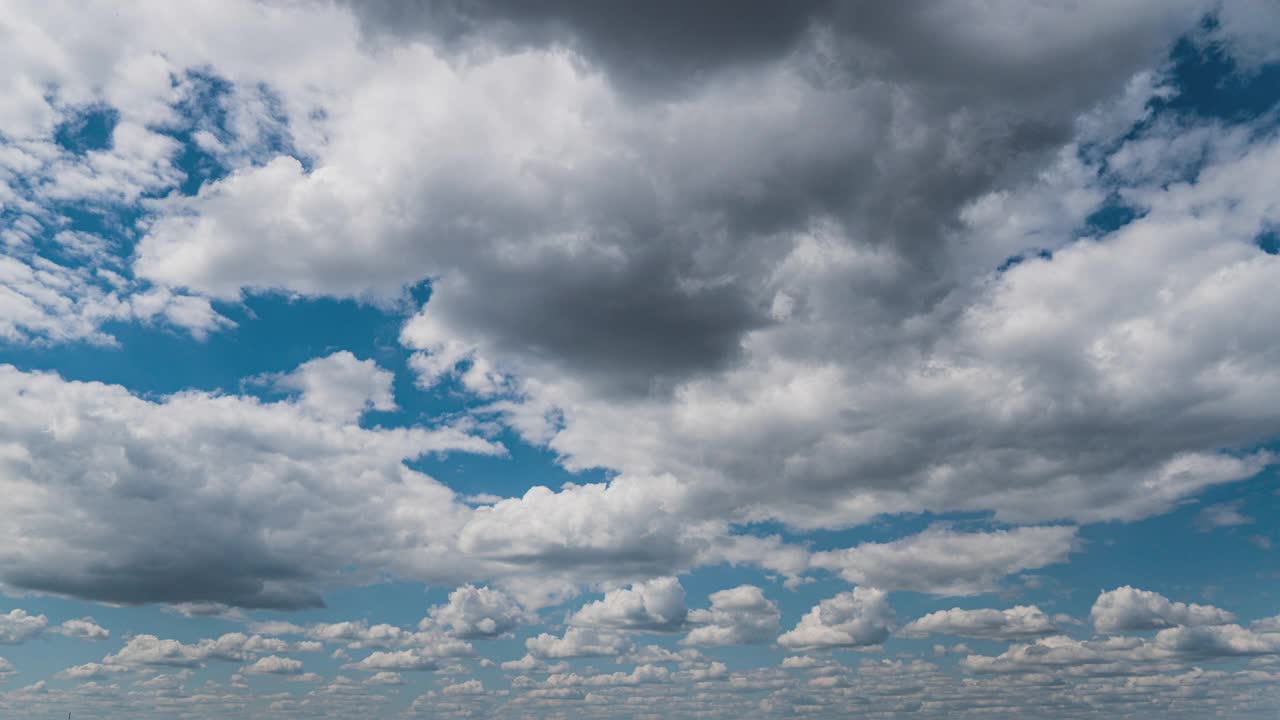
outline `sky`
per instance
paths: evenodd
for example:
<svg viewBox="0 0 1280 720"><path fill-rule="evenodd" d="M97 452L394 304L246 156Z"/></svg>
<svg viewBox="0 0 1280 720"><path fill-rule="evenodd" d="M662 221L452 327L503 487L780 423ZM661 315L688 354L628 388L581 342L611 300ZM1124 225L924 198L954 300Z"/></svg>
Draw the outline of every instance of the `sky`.
<svg viewBox="0 0 1280 720"><path fill-rule="evenodd" d="M1275 718L1280 706L1280 322L1280 6L1270 0L955 0L943 3L558 0L222 0L102 2L0 0L0 563L0 717L120 720L350 718L1070 718Z"/></svg>

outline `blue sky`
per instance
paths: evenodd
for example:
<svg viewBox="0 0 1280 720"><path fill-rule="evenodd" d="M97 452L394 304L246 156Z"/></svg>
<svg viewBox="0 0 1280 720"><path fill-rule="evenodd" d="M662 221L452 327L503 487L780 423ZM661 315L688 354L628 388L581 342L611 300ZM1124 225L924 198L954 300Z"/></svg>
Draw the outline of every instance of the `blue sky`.
<svg viewBox="0 0 1280 720"><path fill-rule="evenodd" d="M827 2L629 9L624 4L235 3L0 7L0 183L0 715L92 718L497 717L1272 717L1280 703L1280 484L1280 336L1271 306L1280 280L1280 108L1277 10L1264 2L968 3L902 9Z"/></svg>

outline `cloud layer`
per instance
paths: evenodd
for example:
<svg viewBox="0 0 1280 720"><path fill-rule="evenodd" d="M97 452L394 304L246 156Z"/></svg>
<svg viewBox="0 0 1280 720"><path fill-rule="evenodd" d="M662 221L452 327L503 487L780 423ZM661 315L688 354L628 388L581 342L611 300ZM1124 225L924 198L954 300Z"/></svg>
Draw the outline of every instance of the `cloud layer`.
<svg viewBox="0 0 1280 720"><path fill-rule="evenodd" d="M1280 700L1280 624L1261 589L1273 537L1280 357L1273 298L1280 283L1280 135L1275 91L1280 15L1266 0L1088 0L1067 4L966 0L935 4L815 0L780 3L237 0L66 5L16 0L0 12L0 592L0 715L76 709L106 718L161 717L830 717L1267 717ZM1227 571L1208 579L1198 558L1133 577L1097 570L1113 540L1157 544L1185 530Z"/></svg>

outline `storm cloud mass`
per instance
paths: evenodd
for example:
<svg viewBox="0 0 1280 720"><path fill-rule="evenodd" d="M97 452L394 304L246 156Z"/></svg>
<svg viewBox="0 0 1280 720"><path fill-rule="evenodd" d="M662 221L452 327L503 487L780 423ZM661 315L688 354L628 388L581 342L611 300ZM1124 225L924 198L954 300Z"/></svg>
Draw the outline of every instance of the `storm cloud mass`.
<svg viewBox="0 0 1280 720"><path fill-rule="evenodd" d="M0 3L0 509L0 714L73 708L90 717L953 717L1136 718L1269 717L1280 702L1280 625L1274 584L1280 335L1274 310L1280 279L1280 8L1266 0L636 2L445 0Z"/></svg>

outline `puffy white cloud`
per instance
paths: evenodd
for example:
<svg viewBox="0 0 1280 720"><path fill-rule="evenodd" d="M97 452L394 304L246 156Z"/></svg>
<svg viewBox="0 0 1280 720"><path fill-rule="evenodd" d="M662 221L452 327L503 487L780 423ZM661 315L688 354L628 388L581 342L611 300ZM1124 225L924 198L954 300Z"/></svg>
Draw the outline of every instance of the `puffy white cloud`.
<svg viewBox="0 0 1280 720"><path fill-rule="evenodd" d="M371 672L384 671L433 671L439 668L440 659L451 654L467 654L459 649L441 655L428 648L410 648L396 651L376 651L359 661L345 666L353 669Z"/></svg>
<svg viewBox="0 0 1280 720"><path fill-rule="evenodd" d="M254 633L266 636L291 635L302 635L307 632L307 628L291 622L274 620L273 621L257 622L250 622L249 629Z"/></svg>
<svg viewBox="0 0 1280 720"><path fill-rule="evenodd" d="M560 637L547 633L542 633L525 641L526 648L532 657L542 659L563 659L580 657L609 656L621 655L630 650L632 644L622 635L585 628L569 627Z"/></svg>
<svg viewBox="0 0 1280 720"><path fill-rule="evenodd" d="M1000 580L1008 575L1065 561L1076 546L1076 528L1068 526L1045 526L969 533L934 527L916 535L886 543L864 543L853 548L814 553L811 560L813 566L838 571L843 578L855 584L866 584L893 590L911 590L942 595L966 595L989 591L997 587Z"/></svg>
<svg viewBox="0 0 1280 720"><path fill-rule="evenodd" d="M190 644L171 639L162 639L154 635L141 634L131 637L121 649L105 657L102 662L103 667L118 666L133 668L147 666L192 667L202 666L208 661L243 661L260 654L286 652L297 648L284 640L240 633L228 633L216 638L206 638Z"/></svg>
<svg viewBox="0 0 1280 720"><path fill-rule="evenodd" d="M727 521L700 519L692 512L688 490L673 476L621 476L607 483L569 484L557 492L544 487L532 487L522 497L504 499L492 505L478 507L458 535L458 549L501 570L499 585L527 607L535 608L566 597L565 586L583 580L626 582L638 577L664 576L682 572L698 565L724 561L724 546L731 543Z"/></svg>
<svg viewBox="0 0 1280 720"><path fill-rule="evenodd" d="M1005 610L987 609L965 610L957 608L930 613L907 624L898 632L907 637L923 637L933 634L940 634L994 640L1014 640L1058 633L1058 627L1042 610L1034 606L1016 606Z"/></svg>
<svg viewBox="0 0 1280 720"><path fill-rule="evenodd" d="M360 360L348 351L340 351L328 356L309 360L290 372L275 377L273 385L281 389L299 392L298 406L321 417L352 423L369 410L392 410L396 407L392 390L394 374L377 366L373 360Z"/></svg>
<svg viewBox="0 0 1280 720"><path fill-rule="evenodd" d="M744 585L719 591L709 594L710 608L692 610L688 617L689 623L696 626L681 642L692 645L717 646L767 642L776 636L779 628L780 614L778 607L764 595L760 588L752 585Z"/></svg>
<svg viewBox="0 0 1280 720"><path fill-rule="evenodd" d="M486 692L484 686L479 680L473 679L472 679L448 685L441 689L441 692L446 695L481 695Z"/></svg>
<svg viewBox="0 0 1280 720"><path fill-rule="evenodd" d="M396 644L406 646L399 650L378 650L357 662L348 664L343 667L371 672L384 671L429 671L439 669L441 660L474 655L474 648L468 642L431 631L393 633ZM343 637L357 637L356 642L349 647L385 646L392 643L368 643L366 634L357 631L353 636L344 632ZM379 636L388 635L380 631Z"/></svg>
<svg viewBox="0 0 1280 720"><path fill-rule="evenodd" d="M627 686L668 683L673 679L673 673L667 668L656 665L643 665L638 665L629 672L617 672L583 676L576 673L553 674L545 680L545 685L549 687L615 686Z"/></svg>
<svg viewBox="0 0 1280 720"><path fill-rule="evenodd" d="M77 618L65 621L55 628L54 632L73 638L96 641L108 639L111 635L110 631L99 625L90 617Z"/></svg>
<svg viewBox="0 0 1280 720"><path fill-rule="evenodd" d="M371 685L400 685L404 682L401 675L397 672L385 671L379 671L367 678L364 683Z"/></svg>
<svg viewBox="0 0 1280 720"><path fill-rule="evenodd" d="M241 668L241 673L260 675L297 675L303 672L303 663L295 659L272 655L260 658L252 664Z"/></svg>
<svg viewBox="0 0 1280 720"><path fill-rule="evenodd" d="M18 257L0 254L0 339L12 342L53 342L84 341L99 345L115 345L115 339L100 327L105 323L116 321L134 321L150 324L160 320L187 330L194 338L201 339L213 331L233 326L232 322L215 312L207 299L161 288L130 294L115 287L104 270L95 271L91 266L64 265L42 256Z"/></svg>
<svg viewBox="0 0 1280 720"><path fill-rule="evenodd" d="M1234 614L1212 606L1174 602L1159 593L1125 586L1100 593L1090 611L1090 618L1096 630L1101 633L1121 633L1170 628L1177 625L1197 626L1204 625L1221 625L1233 622L1235 618Z"/></svg>
<svg viewBox="0 0 1280 720"><path fill-rule="evenodd" d="M1280 655L1280 632L1269 632L1246 628L1233 624L1216 624L1218 625L1183 626L1161 630L1155 636L1154 644L1158 648L1186 655L1206 657L1263 655Z"/></svg>
<svg viewBox="0 0 1280 720"><path fill-rule="evenodd" d="M0 644L13 645L21 644L43 632L48 625L47 617L43 615L33 615L19 608L15 608L6 614L0 614Z"/></svg>
<svg viewBox="0 0 1280 720"><path fill-rule="evenodd" d="M496 637L509 633L522 623L530 619L530 615L513 599L504 592L484 587L476 587L468 584L455 589L450 593L447 604L433 607L422 624L423 629L432 626L446 627L451 635L463 639Z"/></svg>
<svg viewBox="0 0 1280 720"><path fill-rule="evenodd" d="M66 668L58 674L62 676L73 679L83 680L118 672L126 672L133 669L126 665L108 664L92 662Z"/></svg>
<svg viewBox="0 0 1280 720"><path fill-rule="evenodd" d="M778 645L794 651L830 648L878 646L888 638L896 616L888 601L887 593L876 588L858 587L849 592L842 593L822 601L803 616L795 628L777 638Z"/></svg>
<svg viewBox="0 0 1280 720"><path fill-rule="evenodd" d="M617 659L619 663L650 664L673 663L687 664L700 661L704 658L703 654L695 649L684 649L676 652L657 645L646 645L635 649Z"/></svg>
<svg viewBox="0 0 1280 720"><path fill-rule="evenodd" d="M502 662L499 667L505 671L526 673L549 674L566 672L570 666L565 662L550 663L527 652L525 655L516 660Z"/></svg>
<svg viewBox="0 0 1280 720"><path fill-rule="evenodd" d="M0 390L11 399L0 427L0 488L12 506L0 523L0 578L12 586L116 602L212 601L261 606L294 606L318 603L317 587L346 574L351 556L364 558L364 572L380 568L426 578L437 569L460 574L453 541L470 513L446 487L402 464L428 452L501 452L495 444L453 428L369 430L316 418L293 402L264 403L250 397L188 392L153 400L142 399L117 386L65 381L53 375L0 366Z"/></svg>
<svg viewBox="0 0 1280 720"><path fill-rule="evenodd" d="M1078 640L1062 635L1046 637L1030 643L1014 644L998 656L969 655L961 660L961 666L970 672L1011 674L1026 673L1064 673L1071 676L1113 676L1166 674L1202 661L1243 656L1263 656L1280 654L1280 634L1257 631L1232 624L1206 626L1180 626L1159 631L1153 639L1117 636L1094 640Z"/></svg>
<svg viewBox="0 0 1280 720"><path fill-rule="evenodd" d="M634 584L629 588L620 588L608 591L602 599L584 605L569 619L569 623L576 626L612 629L669 632L678 631L684 627L688 613L685 603L685 592L678 579L673 577L662 577Z"/></svg>
<svg viewBox="0 0 1280 720"><path fill-rule="evenodd" d="M1163 662L1169 659L1168 655L1158 652L1142 639L1118 637L1100 641L1083 641L1060 635L1054 635L1026 643L1013 644L998 656L969 655L961 659L960 666L969 672L1006 674L1029 673L1049 673L1063 671L1104 675L1111 674L1123 674L1137 670L1144 664Z"/></svg>
<svg viewBox="0 0 1280 720"><path fill-rule="evenodd" d="M6 680L17 672L16 670L10 661L0 656L0 681Z"/></svg>
<svg viewBox="0 0 1280 720"><path fill-rule="evenodd" d="M413 633L396 626L385 624L369 625L366 620L314 624L305 630L307 637L323 642L342 643L351 648L389 647L404 644L412 639Z"/></svg>

